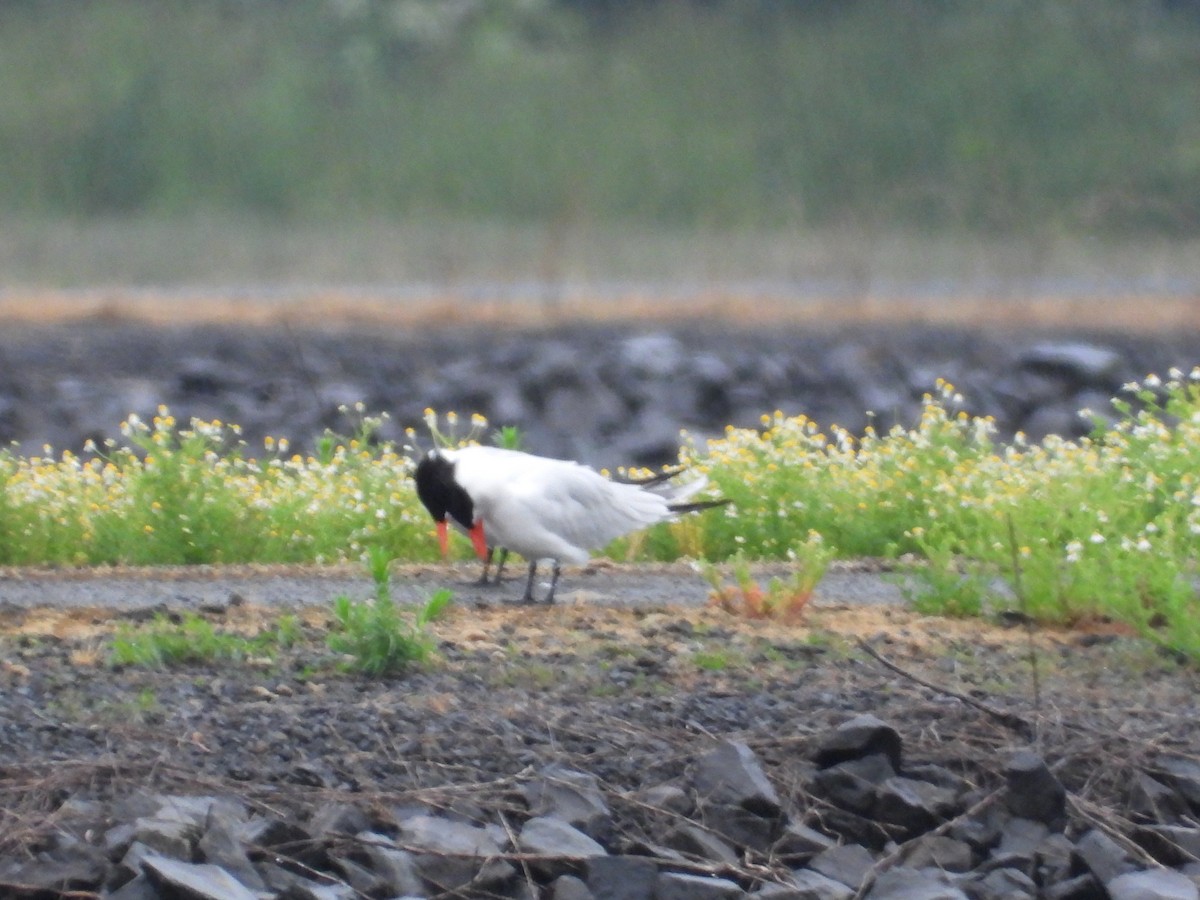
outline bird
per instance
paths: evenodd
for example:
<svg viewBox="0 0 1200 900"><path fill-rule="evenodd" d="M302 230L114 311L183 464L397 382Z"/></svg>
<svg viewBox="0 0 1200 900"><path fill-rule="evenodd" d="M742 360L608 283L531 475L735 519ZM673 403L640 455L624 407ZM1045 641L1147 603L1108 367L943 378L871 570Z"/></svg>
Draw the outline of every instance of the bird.
<svg viewBox="0 0 1200 900"><path fill-rule="evenodd" d="M543 603L552 604L563 562L581 564L590 557L590 552L621 536L679 515L724 505L728 499L690 500L708 484L703 475L681 484L672 480L680 471L662 473L641 479L613 480L580 463L495 447L473 445L454 449L437 448L426 452L415 466L414 477L418 497L435 522L442 556L448 553L448 529L452 525L468 534L478 558L485 560L485 576L492 551L516 552L530 561L522 603L534 603L533 586L539 561L550 560L553 577Z"/></svg>

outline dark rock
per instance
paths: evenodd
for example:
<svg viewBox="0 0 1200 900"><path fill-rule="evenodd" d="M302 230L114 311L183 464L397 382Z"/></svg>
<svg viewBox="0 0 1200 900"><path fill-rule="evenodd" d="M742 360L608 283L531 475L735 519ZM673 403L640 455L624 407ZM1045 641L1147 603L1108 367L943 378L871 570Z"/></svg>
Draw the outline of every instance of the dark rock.
<svg viewBox="0 0 1200 900"><path fill-rule="evenodd" d="M1195 882L1190 878L1180 873L1165 869L1152 869L1120 875L1105 884L1110 900L1198 900L1200 893Z"/></svg>
<svg viewBox="0 0 1200 900"><path fill-rule="evenodd" d="M721 804L707 804L701 808L701 820L705 826L739 847L745 847L764 853L778 837L779 820L765 818L740 806Z"/></svg>
<svg viewBox="0 0 1200 900"><path fill-rule="evenodd" d="M739 863L739 857L734 848L711 831L689 823L678 826L669 833L664 840L665 844L673 849L700 859L735 866Z"/></svg>
<svg viewBox="0 0 1200 900"><path fill-rule="evenodd" d="M1123 357L1119 352L1111 348L1088 343L1072 341L1046 341L1032 346L1020 354L1017 361L1022 368L1067 377L1077 384L1086 384L1104 386L1114 390L1122 384Z"/></svg>
<svg viewBox="0 0 1200 900"><path fill-rule="evenodd" d="M392 840L384 835L373 832L361 832L356 836L362 851L372 870L388 886L390 896L420 895L424 893L424 887L412 854L397 847Z"/></svg>
<svg viewBox="0 0 1200 900"><path fill-rule="evenodd" d="M197 845L197 849L202 861L217 866L226 871L247 887L256 891L265 889L265 885L248 857L245 847L237 838L231 824L222 817L217 817L210 821Z"/></svg>
<svg viewBox="0 0 1200 900"><path fill-rule="evenodd" d="M1014 815L1052 825L1061 819L1065 811L1066 792L1064 787L1048 768L1040 756L1030 751L1022 751L1013 756L1006 768L1006 806Z"/></svg>
<svg viewBox="0 0 1200 900"><path fill-rule="evenodd" d="M148 879L165 893L184 896L197 900L257 900L256 894L223 869L211 864L194 864L154 854L148 854L141 862Z"/></svg>
<svg viewBox="0 0 1200 900"><path fill-rule="evenodd" d="M930 829L955 810L956 796L952 791L922 781L896 776L885 780L876 789L874 817L882 822L898 826L906 836L913 836Z"/></svg>
<svg viewBox="0 0 1200 900"><path fill-rule="evenodd" d="M964 883L963 888L973 900L1034 900L1038 893L1038 887L1031 877L1024 872L1013 868L997 868L976 881Z"/></svg>
<svg viewBox="0 0 1200 900"><path fill-rule="evenodd" d="M676 785L668 784L654 786L641 791L638 796L639 800L649 806L680 815L690 815L694 809L694 805L688 793Z"/></svg>
<svg viewBox="0 0 1200 900"><path fill-rule="evenodd" d="M726 879L710 876L683 873L665 872L659 874L654 893L655 900L736 900L747 895L737 883Z"/></svg>
<svg viewBox="0 0 1200 900"><path fill-rule="evenodd" d="M1054 882L1044 889L1042 896L1047 900L1109 900L1108 894L1096 878L1090 874L1086 873L1063 881Z"/></svg>
<svg viewBox="0 0 1200 900"><path fill-rule="evenodd" d="M901 738L896 730L869 713L856 717L844 723L834 730L823 735L812 757L819 767L826 768L844 762L877 754L882 754L887 757L893 771L897 773L901 771Z"/></svg>
<svg viewBox="0 0 1200 900"><path fill-rule="evenodd" d="M353 834L368 830L371 826L370 820L360 808L350 804L338 802L329 802L319 806L308 821L306 829L312 837L321 838L332 833Z"/></svg>
<svg viewBox="0 0 1200 900"><path fill-rule="evenodd" d="M121 885L118 889L105 895L108 900L161 900L161 895L155 886L146 875L140 874Z"/></svg>
<svg viewBox="0 0 1200 900"><path fill-rule="evenodd" d="M582 870L575 862L597 856L607 856L605 848L582 832L560 819L545 816L531 818L524 823L517 840L518 848L523 852L546 857L546 861L534 861L529 864L544 880Z"/></svg>
<svg viewBox="0 0 1200 900"><path fill-rule="evenodd" d="M1015 817L1003 823L1000 834L1000 841L996 852L1009 854L1016 853L1033 854L1050 833L1049 828L1043 823L1029 819Z"/></svg>
<svg viewBox="0 0 1200 900"><path fill-rule="evenodd" d="M849 887L855 889L859 887L874 864L874 857L871 852L861 845L853 844L846 844L833 847L819 854L810 861L808 868Z"/></svg>
<svg viewBox="0 0 1200 900"><path fill-rule="evenodd" d="M413 816L400 823L399 841L413 852L415 865L422 878L441 891L454 891L471 882L481 888L494 887L511 877L515 871L511 864L499 858L501 852L500 848L486 829L436 816Z"/></svg>
<svg viewBox="0 0 1200 900"><path fill-rule="evenodd" d="M134 840L166 856L177 859L191 859L192 849L201 834L200 826L191 820L171 819L153 817L138 819L135 823Z"/></svg>
<svg viewBox="0 0 1200 900"><path fill-rule="evenodd" d="M772 855L791 865L796 865L808 860L816 854L835 846L837 842L827 835L800 822L789 822L784 828L780 837L772 849Z"/></svg>
<svg viewBox="0 0 1200 900"><path fill-rule="evenodd" d="M851 759L820 771L813 778L811 788L814 794L825 799L839 807L859 814L868 815L874 812L878 786L896 775L888 756L876 754L860 758Z"/></svg>
<svg viewBox="0 0 1200 900"><path fill-rule="evenodd" d="M1141 827L1134 832L1133 839L1163 865L1177 866L1190 862L1200 861L1200 828L1180 825L1151 825Z"/></svg>
<svg viewBox="0 0 1200 900"><path fill-rule="evenodd" d="M1162 781L1174 789L1194 811L1200 811L1200 762L1187 758L1168 758L1159 760L1157 764L1158 774Z"/></svg>
<svg viewBox="0 0 1200 900"><path fill-rule="evenodd" d="M911 868L918 869L930 867L949 872L962 873L970 871L974 864L974 857L971 847L966 842L943 836L929 836L916 841L903 857L903 864Z"/></svg>
<svg viewBox="0 0 1200 900"><path fill-rule="evenodd" d="M766 887L750 896L772 900L851 900L855 893L854 889L821 873L811 869L803 869L793 873L794 886L767 886L777 889L769 892Z"/></svg>
<svg viewBox="0 0 1200 900"><path fill-rule="evenodd" d="M594 900L594 895L589 889L584 881L574 875L563 875L553 881L550 887L549 900Z"/></svg>
<svg viewBox="0 0 1200 900"><path fill-rule="evenodd" d="M704 802L738 806L759 816L772 817L779 815L781 804L778 795L763 771L761 764L749 747L739 742L724 742L697 759L692 776L693 786Z"/></svg>
<svg viewBox="0 0 1200 900"><path fill-rule="evenodd" d="M1187 804L1180 793L1158 780L1143 772L1138 772L1132 779L1129 792L1129 804L1131 812L1144 820L1165 822L1176 820L1187 812Z"/></svg>
<svg viewBox="0 0 1200 900"><path fill-rule="evenodd" d="M658 866L654 860L635 856L608 856L590 858L586 864L586 883L595 900L653 900L658 874Z"/></svg>
<svg viewBox="0 0 1200 900"><path fill-rule="evenodd" d="M1078 872L1088 871L1103 885L1120 875L1137 868L1123 847L1098 829L1090 829L1075 842L1075 858Z"/></svg>
<svg viewBox="0 0 1200 900"><path fill-rule="evenodd" d="M80 891L85 892L96 888L104 881L107 868L107 860L99 850L84 844L69 848L62 848L39 854L36 858L26 861L10 870L0 870L0 880L12 884L21 884L50 895L56 895L60 892Z"/></svg>
<svg viewBox="0 0 1200 900"><path fill-rule="evenodd" d="M921 870L898 866L879 874L867 895L867 900L969 900L966 894L945 873L930 869Z"/></svg>
<svg viewBox="0 0 1200 900"><path fill-rule="evenodd" d="M612 836L612 815L594 775L553 766L545 769L540 777L526 784L523 791L533 816L551 816L562 820L603 844Z"/></svg>

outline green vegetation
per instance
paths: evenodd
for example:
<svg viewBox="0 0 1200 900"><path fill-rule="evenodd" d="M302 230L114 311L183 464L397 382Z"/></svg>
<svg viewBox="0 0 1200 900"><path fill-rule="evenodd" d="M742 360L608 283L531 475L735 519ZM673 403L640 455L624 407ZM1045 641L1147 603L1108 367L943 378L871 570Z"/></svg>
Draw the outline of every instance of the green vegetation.
<svg viewBox="0 0 1200 900"><path fill-rule="evenodd" d="M111 644L111 661L117 665L156 668L190 664L204 664L220 661L242 662L255 657L272 657L277 649L291 645L299 637L299 626L293 617L284 616L279 619L274 629L250 636L219 629L206 619L194 613L186 613L176 621L161 613L147 626L124 625L118 630Z"/></svg>
<svg viewBox="0 0 1200 900"><path fill-rule="evenodd" d="M452 601L452 592L446 588L436 591L409 622L402 616L390 594L389 557L381 547L372 547L368 554L369 564L375 585L375 596L371 602L354 601L343 594L334 600L333 610L337 628L329 637L327 642L331 650L348 656L347 669L378 677L397 675L427 662L435 647L434 639L427 631L428 624L442 614Z"/></svg>
<svg viewBox="0 0 1200 900"><path fill-rule="evenodd" d="M914 597L926 611L970 616L1014 607L1045 623L1112 617L1190 658L1200 660L1200 620L1194 615L1200 544L1200 368L1128 385L1106 420L1090 412L1096 428L1089 438L996 446L990 419L961 412L962 397L941 382L916 426L856 437L834 426L827 434L806 417L764 416L760 429L734 429L703 447L684 444L680 463L707 474L715 490L732 501L729 506L662 525L613 544L607 551L618 558L735 561L735 586L727 587L711 568L714 588L745 614L785 617L802 609L812 585L832 558L878 557L915 560L911 573L925 585ZM388 561L434 559L433 527L410 486L411 460L370 438L379 421L365 416L357 437L329 439L312 458L283 457L284 440L268 441L274 455L259 462L234 440L235 426L198 422L181 431L164 409L152 425L126 423L133 449L111 447L91 457L24 457L0 452L0 564L174 563L368 560L376 576L375 604L338 604L342 648L374 666L389 666L398 621L387 592ZM798 565L796 575L762 588L745 571L749 560L788 560ZM437 598L418 614L414 635L446 601ZM470 434L480 434L486 423L474 416ZM430 428L444 437L431 410Z"/></svg>
<svg viewBox="0 0 1200 900"><path fill-rule="evenodd" d="M299 0L287 3L29 0L0 5L0 169L0 210L22 217L181 216L224 210L288 219L428 218L543 221L561 230L581 222L636 222L706 229L891 223L925 228L1016 229L1151 229L1194 233L1200 226L1200 158L1194 110L1200 105L1200 74L1194 55L1200 24L1193 5L1144 0L1018 0L1002 3L582 3L491 0L467 5L418 0Z"/></svg>

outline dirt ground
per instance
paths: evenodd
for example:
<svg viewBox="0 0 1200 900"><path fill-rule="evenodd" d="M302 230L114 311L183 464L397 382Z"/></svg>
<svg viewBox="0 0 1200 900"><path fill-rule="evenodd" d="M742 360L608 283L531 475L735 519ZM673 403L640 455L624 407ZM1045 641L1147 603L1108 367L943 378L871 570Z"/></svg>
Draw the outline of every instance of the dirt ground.
<svg viewBox="0 0 1200 900"><path fill-rule="evenodd" d="M510 803L514 778L553 763L594 773L618 805L641 789L675 779L716 739L744 740L763 758L770 779L797 805L806 801L787 789L803 778L813 737L862 712L872 713L900 730L907 764L940 763L983 789L994 788L1012 751L1030 745L1041 752L1079 801L1121 826L1130 775L1161 753L1193 755L1200 744L1199 673L1105 622L1069 631L922 616L897 603L861 604L822 599L792 623L736 617L692 597L682 604L662 597L647 603L568 602L551 608L518 606L478 597L458 600L433 626L437 648L428 666L385 680L344 672L325 640L333 624L329 602L279 607L232 599L199 612L219 629L251 634L276 627L284 614L298 625L295 642L270 655L155 669L112 665L112 638L167 608L130 603L123 609L4 605L0 622L0 857L20 853L66 814L66 797L116 804L133 790L237 795L274 808L308 809L333 798L501 809Z"/></svg>

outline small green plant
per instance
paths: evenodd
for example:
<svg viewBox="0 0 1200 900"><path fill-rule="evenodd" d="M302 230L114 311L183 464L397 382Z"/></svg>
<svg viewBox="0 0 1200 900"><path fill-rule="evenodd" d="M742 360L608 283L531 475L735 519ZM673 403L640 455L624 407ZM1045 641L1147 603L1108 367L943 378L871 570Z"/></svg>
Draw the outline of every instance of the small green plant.
<svg viewBox="0 0 1200 900"><path fill-rule="evenodd" d="M368 555L368 563L375 586L375 597L370 601L355 601L343 594L333 600L333 612L338 631L328 636L327 643L331 650L348 656L347 668L375 677L398 675L427 662L435 647L435 640L426 627L444 612L454 598L452 592L445 588L436 591L411 620L402 617L390 593L389 559L381 548L372 548Z"/></svg>
<svg viewBox="0 0 1200 900"><path fill-rule="evenodd" d="M117 631L111 645L110 658L114 665L157 668L196 663L201 664L219 661L241 661L252 657L273 656L280 647L292 645L298 637L298 626L293 617L284 617L274 629L249 636L221 630L199 615L189 612L176 621L163 614L158 614L147 627L124 626Z"/></svg>
<svg viewBox="0 0 1200 900"><path fill-rule="evenodd" d="M810 532L808 539L795 552L798 569L786 579L772 578L765 590L752 575L748 559L741 552L734 558L732 566L733 584L728 583L715 566L706 563L700 570L712 588L709 598L711 604L731 614L754 619L766 618L794 622L802 617L816 586L824 575L832 556L818 533Z"/></svg>

